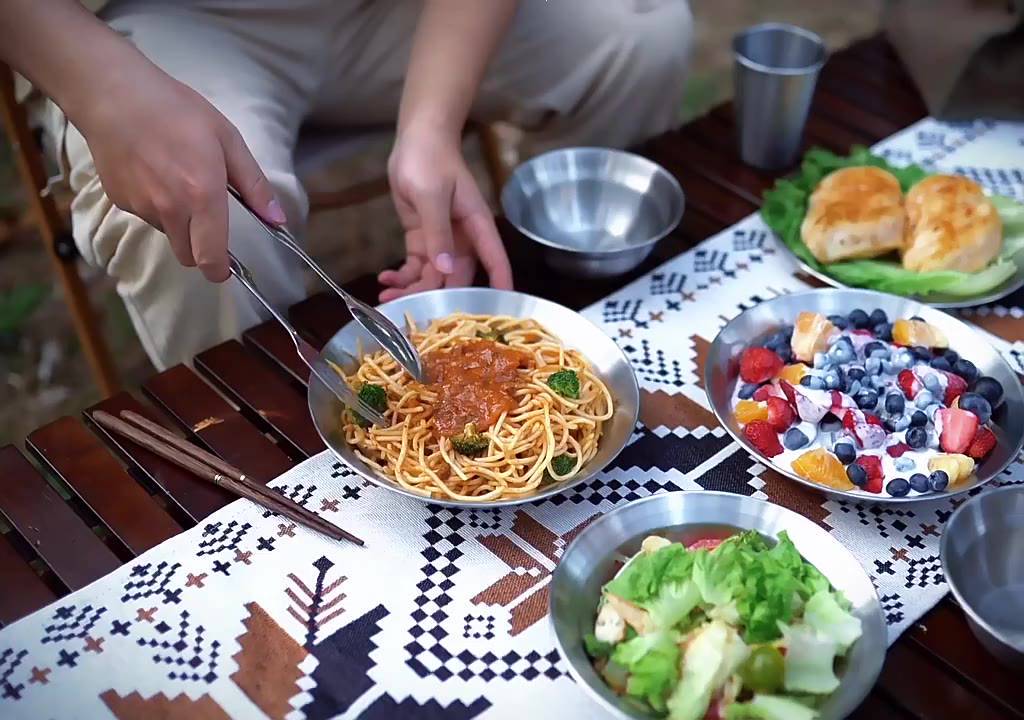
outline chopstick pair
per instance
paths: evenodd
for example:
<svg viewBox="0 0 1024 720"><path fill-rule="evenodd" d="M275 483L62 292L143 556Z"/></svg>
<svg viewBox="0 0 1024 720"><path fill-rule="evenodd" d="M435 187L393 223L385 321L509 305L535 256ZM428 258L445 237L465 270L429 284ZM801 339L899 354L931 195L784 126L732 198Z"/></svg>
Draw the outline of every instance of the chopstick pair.
<svg viewBox="0 0 1024 720"><path fill-rule="evenodd" d="M131 411L121 411L119 419L104 411L92 412L92 418L100 425L131 440L180 467L239 496L336 540L347 540L361 546L365 545L361 539L329 522L295 502L247 478L240 470L182 438L176 436L157 424Z"/></svg>

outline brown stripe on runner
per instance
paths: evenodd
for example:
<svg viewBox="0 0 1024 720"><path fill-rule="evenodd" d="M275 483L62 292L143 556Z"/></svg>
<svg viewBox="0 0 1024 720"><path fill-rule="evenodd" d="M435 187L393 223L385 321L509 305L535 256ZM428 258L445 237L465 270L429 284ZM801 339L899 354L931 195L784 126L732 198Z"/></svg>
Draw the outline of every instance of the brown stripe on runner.
<svg viewBox="0 0 1024 720"><path fill-rule="evenodd" d="M1000 306L989 306L985 308L988 312L982 313L972 309L960 310L958 313L963 319L984 329L996 336L1010 342L1024 341L1024 318L1014 318L1007 309Z"/></svg>
<svg viewBox="0 0 1024 720"><path fill-rule="evenodd" d="M690 338L693 343L694 351L695 372L697 377L696 384L699 387L706 390L704 380L706 364L711 345L711 343L698 335L692 335Z"/></svg>
<svg viewBox="0 0 1024 720"><path fill-rule="evenodd" d="M654 391L640 390L640 419L646 427L653 429L662 426L670 429L680 427L693 431L702 427L710 430L720 426L714 414L684 394L669 394L662 390Z"/></svg>
<svg viewBox="0 0 1024 720"><path fill-rule="evenodd" d="M170 698L161 692L145 698L136 691L122 697L116 690L110 689L101 694L100 698L118 720L152 720L156 718L163 720L231 720L230 716L224 711L216 701L206 693L195 700L182 693Z"/></svg>
<svg viewBox="0 0 1024 720"><path fill-rule="evenodd" d="M245 632L237 638L240 649L232 658L239 668L231 675L231 679L244 694L271 719L280 720L293 710L288 701L302 690L297 683L305 673L298 667L307 656L306 650L299 644L257 603L251 602L245 606L250 615L243 621Z"/></svg>

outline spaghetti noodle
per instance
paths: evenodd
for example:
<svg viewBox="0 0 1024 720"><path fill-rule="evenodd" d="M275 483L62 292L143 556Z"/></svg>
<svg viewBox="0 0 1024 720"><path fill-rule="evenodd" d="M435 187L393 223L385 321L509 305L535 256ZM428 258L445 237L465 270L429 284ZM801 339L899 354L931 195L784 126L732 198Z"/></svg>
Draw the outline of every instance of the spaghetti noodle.
<svg viewBox="0 0 1024 720"><path fill-rule="evenodd" d="M607 388L578 351L568 349L534 320L458 313L434 321L422 331L409 319L410 337L426 364L426 384L417 383L383 350L365 355L354 373L343 376L357 391L368 385L383 388L387 396L387 427L370 426L347 409L341 418L345 438L365 462L409 491L433 498L481 501L516 498L535 492L540 486L571 478L596 454L604 423L613 415L613 401Z"/></svg>

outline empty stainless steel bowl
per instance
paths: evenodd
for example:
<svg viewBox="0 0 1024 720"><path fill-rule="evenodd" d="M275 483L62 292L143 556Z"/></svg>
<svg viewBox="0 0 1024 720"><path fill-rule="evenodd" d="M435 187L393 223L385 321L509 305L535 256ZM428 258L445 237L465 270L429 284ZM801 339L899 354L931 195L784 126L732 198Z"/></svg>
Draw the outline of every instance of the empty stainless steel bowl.
<svg viewBox="0 0 1024 720"><path fill-rule="evenodd" d="M609 277L631 271L649 255L657 241L669 233L680 221L684 207L684 194L679 184L666 170L647 159L623 151L601 148L570 148L548 152L532 159L518 167L504 188L501 199L504 214L521 233L546 247L545 257L550 266L561 272L584 277Z"/></svg>
<svg viewBox="0 0 1024 720"><path fill-rule="evenodd" d="M947 521L942 535L940 554L944 575L954 595L964 610L971 628L982 644L1000 660L1015 668L1024 669L1024 486L1008 486L979 494L959 507Z"/></svg>
<svg viewBox="0 0 1024 720"><path fill-rule="evenodd" d="M652 713L643 713L636 704L616 695L596 672L584 648L584 636L592 632L602 585L612 578L623 559L639 552L641 541L648 535L671 530L731 527L738 531L754 529L767 538L776 538L784 529L802 556L822 572L837 590L841 590L852 605L852 611L862 622L862 635L852 648L840 677L840 685L820 710L821 718L841 718L850 715L872 688L883 665L887 643L887 632L881 606L872 582L856 558L836 538L810 520L790 510L762 500L731 493L691 491L658 494L617 507L587 526L564 552L553 575L550 596L550 617L558 648L574 679L614 717L624 720L657 717Z"/></svg>

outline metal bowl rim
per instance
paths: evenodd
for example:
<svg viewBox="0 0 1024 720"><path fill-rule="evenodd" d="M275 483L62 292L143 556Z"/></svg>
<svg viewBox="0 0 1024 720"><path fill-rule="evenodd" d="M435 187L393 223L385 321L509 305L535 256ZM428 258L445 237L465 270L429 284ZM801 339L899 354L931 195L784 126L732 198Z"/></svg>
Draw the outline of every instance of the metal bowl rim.
<svg viewBox="0 0 1024 720"><path fill-rule="evenodd" d="M728 418L724 417L712 395L712 375L715 369L711 363L705 363L703 380L708 403L720 424L738 443L761 462L787 478L826 495L842 497L847 500L877 504L899 504L933 502L963 494L988 483L1004 471L1024 449L1024 434L1018 437L1013 452L1009 453L1005 462L985 477L970 486L929 496L914 496L894 497L834 489L814 483L775 463L758 451L739 433L733 430ZM844 287L813 289L777 296L790 298L811 297L826 293L842 293L847 292L862 293L924 305L915 299L892 295L869 289ZM948 320L962 325L983 344L992 350L1009 375L1016 380L1017 374L999 351L993 347L973 328L961 319L947 314ZM709 347L708 358L713 357L722 335L729 326L759 304L740 313L731 319L721 328ZM1019 397L1024 401L1024 391L1018 381L1014 386ZM940 308L931 308L939 312ZM769 303L776 298L764 302ZM1004 389L1008 395L1009 389Z"/></svg>
<svg viewBox="0 0 1024 720"><path fill-rule="evenodd" d="M887 633L877 588L852 552L829 532L806 517L788 507L766 500L724 491L692 490L679 490L667 493L659 493L625 503L606 512L584 528L563 551L561 558L552 575L551 586L555 583L561 564L561 560L570 555L574 548L589 532L607 522L609 518L636 505L660 501L665 502L665 497L680 496L683 501L688 497L698 496L702 497L713 496L737 503L756 503L775 507L795 522L804 525L818 533L824 533L837 551L846 555L860 571L861 577L871 589L871 601L866 605L877 612L876 616L881 619L883 636ZM588 695L605 709L623 720L633 720L637 716L624 713L617 707L609 703L578 671L569 658L555 624L555 592L550 592L548 602L548 625L559 653L576 683L586 691ZM867 685L861 700L871 691L883 667L883 660L879 659L872 677ZM757 528L743 528L747 530Z"/></svg>
<svg viewBox="0 0 1024 720"><path fill-rule="evenodd" d="M952 593L962 609L977 626L983 629L989 636L1007 647L1024 654L1024 645L1019 646L1010 642L987 621L978 614L958 589L958 584L953 578L948 561L949 530L958 516L974 503L979 502L979 498L1010 492L1024 493L1024 485L1008 485L991 489L979 494L960 505L950 516L946 521L940 541L940 562L945 579Z"/></svg>
<svg viewBox="0 0 1024 720"><path fill-rule="evenodd" d="M551 248L576 255L611 256L649 247L664 238L676 228L684 215L686 202L685 193L678 180L661 165L643 156L620 149L591 146L575 146L566 148L553 149L536 156L519 165L506 182L501 191L500 202L505 218L523 235L534 241ZM518 175L530 165L547 157L573 151L599 152L605 154L629 158L653 169L655 175L659 175L668 180L673 190L673 197L679 199L678 210L669 220L663 229L643 241L626 246L603 249L582 249L558 243L543 237L523 226L508 213L506 197Z"/></svg>
<svg viewBox="0 0 1024 720"><path fill-rule="evenodd" d="M333 440L320 426L313 408L312 387L316 381L312 375L307 386L307 404L314 427L325 446L339 461L365 479L382 488L425 503L454 508L508 507L537 502L572 489L582 483L592 480L604 467L595 467L564 482L532 495L517 498L478 502L426 497L407 490L396 483L380 476L362 464L352 464L342 457L335 448ZM377 306L378 309L415 297L424 297L437 294L496 293L515 295L531 300L556 306L573 313L580 319L605 336L618 353L618 357L630 371L629 376L632 382L627 389L632 398L634 411L628 427L635 428L639 415L639 384L631 363L617 343L594 323L575 310L546 299L513 290L499 290L492 288L469 287L465 288L447 288L413 293ZM617 457L627 445L633 430L625 434L611 458ZM350 318L324 345L325 350L336 337L356 320Z"/></svg>

